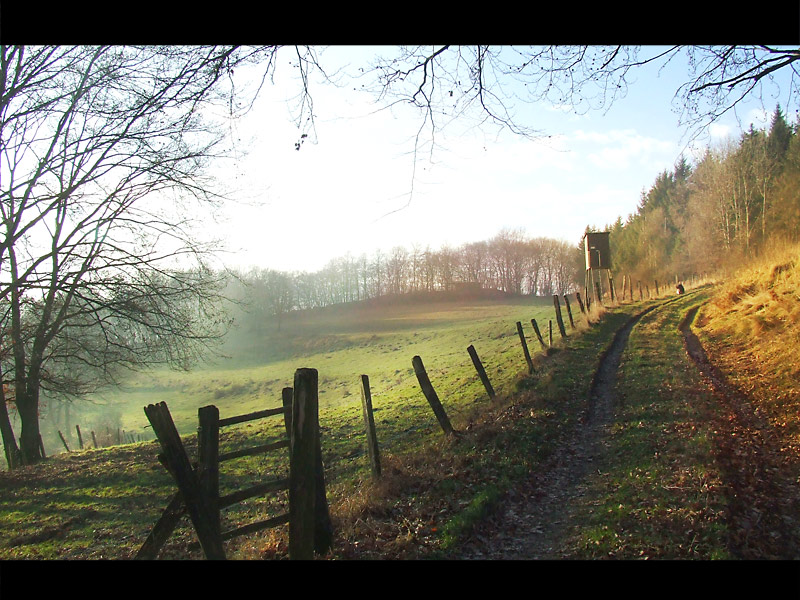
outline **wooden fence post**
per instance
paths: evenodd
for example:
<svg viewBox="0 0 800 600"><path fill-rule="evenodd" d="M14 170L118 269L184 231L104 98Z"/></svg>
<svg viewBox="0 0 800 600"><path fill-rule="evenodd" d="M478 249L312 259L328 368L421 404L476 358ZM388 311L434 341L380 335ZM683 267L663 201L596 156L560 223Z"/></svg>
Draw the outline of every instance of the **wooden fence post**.
<svg viewBox="0 0 800 600"><path fill-rule="evenodd" d="M553 343L553 334L552 319L550 319L549 322L549 346L552 347Z"/></svg>
<svg viewBox="0 0 800 600"><path fill-rule="evenodd" d="M58 430L58 434L67 452L70 452L70 450L64 437L64 436L60 430Z"/></svg>
<svg viewBox="0 0 800 600"><path fill-rule="evenodd" d="M616 300L616 294L613 277L609 274L609 286L611 303L613 304Z"/></svg>
<svg viewBox="0 0 800 600"><path fill-rule="evenodd" d="M322 462L320 433L318 423L318 409L317 407L316 438L314 445L314 466L313 475L315 480L314 487L314 512L313 551L323 555L332 547L333 532L327 500L324 473L324 466ZM282 389L282 396L284 419L290 441L290 471L291 469L291 456L292 450L291 443L294 418L294 387L288 387ZM318 391L316 396L318 408Z"/></svg>
<svg viewBox="0 0 800 600"><path fill-rule="evenodd" d="M205 498L213 518L211 525L218 540L216 543L222 546L219 501L219 409L215 406L211 405L198 409L198 440L197 456L198 460L197 473L202 493Z"/></svg>
<svg viewBox="0 0 800 600"><path fill-rule="evenodd" d="M525 359L529 370L529 374L533 372L533 365L532 361L527 345L522 327L521 322L516 322L516 326L517 330L521 343Z"/></svg>
<svg viewBox="0 0 800 600"><path fill-rule="evenodd" d="M585 314L586 312L583 301L582 302L581 296L579 292L576 292L576 297L581 313Z"/></svg>
<svg viewBox="0 0 800 600"><path fill-rule="evenodd" d="M567 295L564 295L564 300L569 319L571 326L572 329L576 328L575 327L573 317L571 310L570 303Z"/></svg>
<svg viewBox="0 0 800 600"><path fill-rule="evenodd" d="M376 430L374 420L372 401L368 375L361 374L361 385L362 410L365 423L367 442L367 447L372 473L376 479L380 478L381 473L379 451Z"/></svg>
<svg viewBox="0 0 800 600"><path fill-rule="evenodd" d="M162 402L158 404L145 406L145 411L162 448L164 460L176 482L205 555L207 559L224 559L225 555L220 538L216 533L213 525L216 520L213 511L204 494L200 481L189 460L166 404Z"/></svg>
<svg viewBox="0 0 800 600"><path fill-rule="evenodd" d="M455 432L433 386L430 381L420 356L414 356L412 360L412 364L420 386L436 417L445 434L454 436Z"/></svg>
<svg viewBox="0 0 800 600"><path fill-rule="evenodd" d="M562 338L566 338L566 333L561 310L560 303L558 295L553 295L553 301L555 310L555 314L559 331Z"/></svg>
<svg viewBox="0 0 800 600"><path fill-rule="evenodd" d="M80 449L82 450L84 449L82 437L80 428L78 424L76 424L76 428L79 444Z"/></svg>
<svg viewBox="0 0 800 600"><path fill-rule="evenodd" d="M95 450L96 448L97 450L98 446L96 438L95 433L92 429L91 434L93 443Z"/></svg>
<svg viewBox="0 0 800 600"><path fill-rule="evenodd" d="M314 555L314 530L316 493L315 486L315 453L318 423L318 373L316 369L300 368L294 374L290 460L289 517L289 558L295 560L312 560Z"/></svg>
<svg viewBox="0 0 800 600"><path fill-rule="evenodd" d="M531 319L532 326L540 344L542 348L542 350L546 350L546 346L541 333L539 329L538 325L535 319Z"/></svg>
<svg viewBox="0 0 800 600"><path fill-rule="evenodd" d="M495 397L495 393L490 381L473 345L470 345L467 349L480 379L490 398L491 399Z"/></svg>

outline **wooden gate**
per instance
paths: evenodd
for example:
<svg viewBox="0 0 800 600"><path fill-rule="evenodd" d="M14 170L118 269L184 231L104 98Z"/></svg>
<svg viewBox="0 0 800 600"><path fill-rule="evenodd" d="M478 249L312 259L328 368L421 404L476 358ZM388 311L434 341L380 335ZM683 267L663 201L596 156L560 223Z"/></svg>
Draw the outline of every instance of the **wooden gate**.
<svg viewBox="0 0 800 600"><path fill-rule="evenodd" d="M198 445L196 466L191 464L165 402L147 406L144 410L157 436L162 449L159 459L175 480L178 489L137 554L136 559L155 559L182 516L188 512L206 559L225 559L223 541L289 522L289 553L291 559L312 559L315 551L323 555L332 546L332 530L326 498L318 420L318 377L315 369L297 369L293 388L283 388L283 407L220 419L218 407L211 405L199 409ZM220 497L219 492L219 463L238 458L283 449L289 448L289 478L269 481ZM226 453L219 454L219 431L223 427L283 414L287 438L279 441ZM220 525L220 510L247 499L282 490L289 490L289 512L223 532Z"/></svg>

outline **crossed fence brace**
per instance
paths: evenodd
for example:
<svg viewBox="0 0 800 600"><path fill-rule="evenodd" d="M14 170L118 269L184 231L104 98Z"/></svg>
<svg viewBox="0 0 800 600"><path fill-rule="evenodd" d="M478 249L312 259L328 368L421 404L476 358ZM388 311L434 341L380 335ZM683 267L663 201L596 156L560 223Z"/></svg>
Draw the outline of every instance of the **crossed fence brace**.
<svg viewBox="0 0 800 600"><path fill-rule="evenodd" d="M158 459L175 480L178 488L137 554L136 559L155 559L182 516L188 513L206 559L226 559L222 541L289 522L289 559L312 559L315 552L322 555L332 547L332 528L327 505L318 421L318 377L316 369L297 369L293 388L284 388L282 396L283 406L220 420L218 408L212 405L199 409L197 464L192 466L165 402L150 404L144 409L163 450ZM265 482L223 497L219 497L219 462L278 449L289 447L289 478ZM224 454L219 453L219 427L282 414L288 439ZM222 532L220 525L220 510L248 498L289 489L289 513Z"/></svg>

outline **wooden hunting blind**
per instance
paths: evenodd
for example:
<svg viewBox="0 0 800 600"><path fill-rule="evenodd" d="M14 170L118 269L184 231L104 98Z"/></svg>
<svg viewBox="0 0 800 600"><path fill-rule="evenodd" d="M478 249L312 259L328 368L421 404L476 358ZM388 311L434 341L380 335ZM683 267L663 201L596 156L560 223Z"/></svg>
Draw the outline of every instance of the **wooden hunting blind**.
<svg viewBox="0 0 800 600"><path fill-rule="evenodd" d="M587 301L592 293L596 301L602 302L602 277L594 278L594 271L606 271L609 292L613 302L614 298L613 280L611 273L610 232L587 232L584 237L584 244L586 267L585 290Z"/></svg>
<svg viewBox="0 0 800 600"><path fill-rule="evenodd" d="M586 264L586 269L610 269L611 267L609 232L598 232L594 233L586 233L584 241Z"/></svg>

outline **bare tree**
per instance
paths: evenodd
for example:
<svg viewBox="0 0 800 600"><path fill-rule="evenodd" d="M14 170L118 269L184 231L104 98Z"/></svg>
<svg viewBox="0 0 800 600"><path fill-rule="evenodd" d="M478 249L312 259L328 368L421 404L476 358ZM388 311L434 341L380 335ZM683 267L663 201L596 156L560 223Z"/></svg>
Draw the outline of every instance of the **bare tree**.
<svg viewBox="0 0 800 600"><path fill-rule="evenodd" d="M522 293L522 284L526 270L526 264L529 260L524 237L524 232L520 229L504 229L488 242L490 258L496 279L496 286L506 292L518 294Z"/></svg>
<svg viewBox="0 0 800 600"><path fill-rule="evenodd" d="M296 296L293 278L289 274L269 269L252 269L244 279L249 288L251 300L249 304L259 312L275 317L277 321L277 328L280 332L283 316L296 307Z"/></svg>
<svg viewBox="0 0 800 600"><path fill-rule="evenodd" d="M39 408L41 390L80 395L114 379L119 369L163 362L184 368L199 358L204 348L218 338L223 322L215 310L221 282L203 260L215 246L197 241L191 217L199 207L220 200L204 168L219 153L220 133L204 116L204 108L215 101L229 104L233 113L232 89L226 86L232 69L248 61L270 59L275 49L243 49L235 47L0 47L0 52L0 299L7 308L2 315L3 347L12 349L2 371L13 379L14 398L21 422L20 447L23 461L31 463L40 459Z"/></svg>

